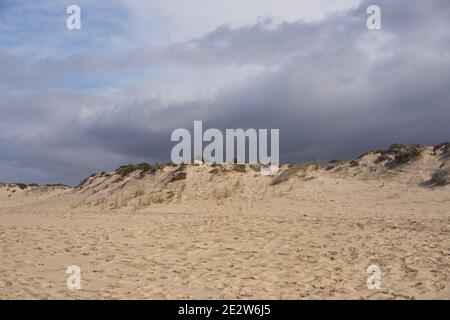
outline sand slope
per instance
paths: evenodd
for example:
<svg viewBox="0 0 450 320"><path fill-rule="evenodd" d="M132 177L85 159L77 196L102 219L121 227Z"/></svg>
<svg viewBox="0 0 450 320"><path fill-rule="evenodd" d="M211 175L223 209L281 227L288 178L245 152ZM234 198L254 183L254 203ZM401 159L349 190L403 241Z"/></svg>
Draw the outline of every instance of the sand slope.
<svg viewBox="0 0 450 320"><path fill-rule="evenodd" d="M280 175L286 172L287 179L274 185L274 177L261 176L255 167L230 165L214 166L210 164L176 167L168 166L143 174L139 170L123 176L113 172L92 176L78 188L71 190L37 190L39 196L23 189L20 195L8 197L10 191L0 188L0 299L104 298L173 299L178 298L323 299L450 299L450 186L437 187L430 182L431 173L448 166L448 151L425 148L417 159L400 164L388 158L380 161L380 152L369 153L355 162L336 162L328 167L308 166L283 166ZM81 290L71 291L66 288L66 267L77 264L82 270ZM369 290L366 284L367 266L377 264L381 270L381 290Z"/></svg>

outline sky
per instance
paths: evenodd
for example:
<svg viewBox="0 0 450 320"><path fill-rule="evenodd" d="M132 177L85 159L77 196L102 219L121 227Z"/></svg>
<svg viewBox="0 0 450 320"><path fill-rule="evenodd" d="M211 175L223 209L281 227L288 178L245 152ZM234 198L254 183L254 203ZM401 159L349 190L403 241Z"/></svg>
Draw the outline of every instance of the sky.
<svg viewBox="0 0 450 320"><path fill-rule="evenodd" d="M324 0L111 0L72 0L68 1L0 0L0 181L8 182L76 184L90 173L112 170L123 164L143 162L168 162L173 144L170 140L171 131L178 128L192 129L194 120L202 120L204 128L280 128L280 158L282 162L325 161L332 159L351 159L370 149L386 148L393 143L419 143L431 145L450 140L450 2L446 0L344 0L340 1ZM68 30L66 7L76 3L81 9L81 30ZM381 30L368 30L366 8L374 3L381 8Z"/></svg>

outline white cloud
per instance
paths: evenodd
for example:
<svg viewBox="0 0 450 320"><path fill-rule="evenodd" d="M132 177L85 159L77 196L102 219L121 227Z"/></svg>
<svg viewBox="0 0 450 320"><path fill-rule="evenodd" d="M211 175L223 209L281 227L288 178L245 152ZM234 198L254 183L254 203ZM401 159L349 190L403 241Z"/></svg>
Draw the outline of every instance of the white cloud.
<svg viewBox="0 0 450 320"><path fill-rule="evenodd" d="M142 39L146 39L147 43L154 45L166 44L170 41L184 41L192 38L199 37L223 24L228 24L235 27L255 23L268 17L281 21L292 22L300 20L307 21L312 21L321 19L331 12L346 10L357 6L361 0L277 0L165 0L158 1L137 0L119 0L130 9L134 18L136 31L140 33Z"/></svg>

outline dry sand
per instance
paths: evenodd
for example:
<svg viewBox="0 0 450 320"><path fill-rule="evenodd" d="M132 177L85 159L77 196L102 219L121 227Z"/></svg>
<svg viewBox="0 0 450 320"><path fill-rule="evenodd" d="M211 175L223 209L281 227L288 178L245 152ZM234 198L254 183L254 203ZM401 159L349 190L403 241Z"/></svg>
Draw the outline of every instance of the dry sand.
<svg viewBox="0 0 450 320"><path fill-rule="evenodd" d="M186 179L171 182L175 168L171 167L143 176L136 172L123 179L113 173L92 177L80 188L74 190L61 187L20 189L6 186L0 187L0 299L9 299L320 299L450 299L450 187L429 187L426 182L433 170L448 163L448 156L435 154L428 148L418 161L390 168L387 163L376 164L377 154L369 154L361 159L356 167L346 162L332 170L310 168L296 173L280 184L271 185L272 177L263 177L246 165L246 173L234 171L232 166L190 165L185 168ZM66 288L66 267L77 264L81 269L81 289L72 291ZM368 265L379 265L381 272L381 290L368 290L366 282Z"/></svg>

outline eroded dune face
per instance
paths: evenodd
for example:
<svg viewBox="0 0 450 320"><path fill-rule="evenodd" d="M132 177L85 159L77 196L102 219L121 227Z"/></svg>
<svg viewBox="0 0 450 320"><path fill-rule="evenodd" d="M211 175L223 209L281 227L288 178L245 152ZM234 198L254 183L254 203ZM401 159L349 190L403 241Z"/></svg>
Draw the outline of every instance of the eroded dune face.
<svg viewBox="0 0 450 320"><path fill-rule="evenodd" d="M434 147L393 145L389 150L370 152L353 161L333 161L327 165L313 164L283 165L277 176L262 176L258 165L234 164L218 165L208 164L192 165L124 166L115 171L91 176L76 188L58 187L30 187L12 192L12 187L0 186L0 238L2 245L0 271L0 298L258 298L262 299L341 298L433 298L448 299L450 275L450 187L447 183L449 166L448 143ZM66 268L77 264L82 271L82 289L74 291L66 288ZM371 290L367 288L367 267L377 265L381 272L381 289Z"/></svg>

